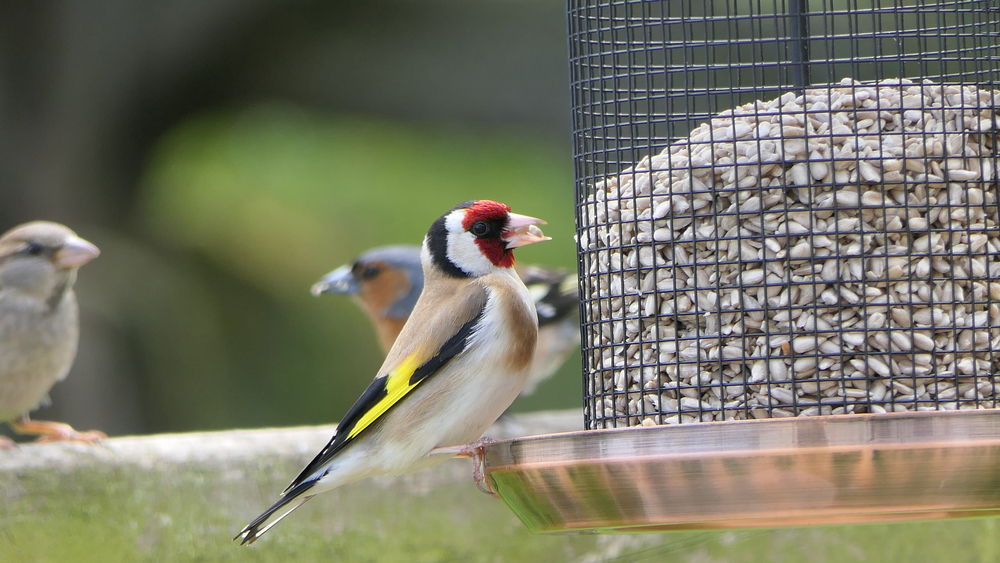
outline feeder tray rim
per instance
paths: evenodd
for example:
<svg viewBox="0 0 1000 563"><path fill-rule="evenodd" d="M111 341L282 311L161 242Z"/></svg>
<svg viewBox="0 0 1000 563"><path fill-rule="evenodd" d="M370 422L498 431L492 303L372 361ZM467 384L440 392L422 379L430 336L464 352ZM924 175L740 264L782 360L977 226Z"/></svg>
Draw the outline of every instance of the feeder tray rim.
<svg viewBox="0 0 1000 563"><path fill-rule="evenodd" d="M698 423L685 425L607 429L548 434L500 441L486 447L485 472L497 493L533 532L646 531L798 526L1000 515L1000 422L1000 410L974 410L862 414Z"/></svg>
<svg viewBox="0 0 1000 563"><path fill-rule="evenodd" d="M752 427L761 427L767 430L803 430L828 425L848 426L853 427L873 424L902 425L904 420L923 421L966 418L974 419L987 418L996 418L997 430L1000 431L1000 409L980 409L976 410L933 411L913 411L889 413L872 413L764 419L715 421L689 424L623 427L540 434L494 441L486 450L494 455L491 459L510 451L509 446L531 447L541 442L582 438L604 441L620 434L629 435L637 432L670 434L675 433L687 438L700 433L723 433L734 427L740 432L750 431ZM921 436L910 435L908 440L892 442L882 440L863 443L857 442L849 443L842 439L824 445L833 446L884 445L898 444L927 443ZM960 436L964 440L983 441L1000 440L1000 434L973 433ZM748 447L725 449L706 445L704 452L760 451L761 448ZM589 457L582 457L578 459L594 459Z"/></svg>

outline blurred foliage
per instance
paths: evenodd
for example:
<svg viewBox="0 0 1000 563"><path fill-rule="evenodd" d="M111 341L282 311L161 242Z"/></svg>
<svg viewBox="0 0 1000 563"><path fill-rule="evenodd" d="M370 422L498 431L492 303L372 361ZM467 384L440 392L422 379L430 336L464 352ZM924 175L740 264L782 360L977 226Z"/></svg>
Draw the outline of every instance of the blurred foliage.
<svg viewBox="0 0 1000 563"><path fill-rule="evenodd" d="M507 202L515 211L546 219L553 241L518 251L519 261L575 269L571 158L567 149L514 130L472 131L438 124L393 122L385 119L312 113L287 106L267 105L232 113L202 114L181 124L161 140L142 185L140 215L159 240L179 257L195 254L200 262L184 276L204 299L190 299L167 289L150 293L149 299L167 301L176 318L217 326L172 328L203 335L183 349L172 349L167 341L145 338L163 349L152 354L160 363L144 389L144 402L150 405L151 431L336 422L365 388L383 360L372 329L363 313L347 297L312 298L308 289L320 276L374 246L404 243L419 244L432 221L460 201L485 198ZM578 407L582 399L579 357L575 356L531 397L517 401L515 410ZM198 354L212 356L211 361L192 368Z"/></svg>

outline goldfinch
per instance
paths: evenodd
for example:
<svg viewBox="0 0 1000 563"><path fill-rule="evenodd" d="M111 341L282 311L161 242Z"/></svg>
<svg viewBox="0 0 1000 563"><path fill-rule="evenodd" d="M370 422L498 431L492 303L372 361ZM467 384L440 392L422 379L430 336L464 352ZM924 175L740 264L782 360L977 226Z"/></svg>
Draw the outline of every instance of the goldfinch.
<svg viewBox="0 0 1000 563"><path fill-rule="evenodd" d="M528 290L513 269L513 249L547 239L537 226L544 221L510 212L509 206L486 199L460 204L433 222L420 248L425 287L374 380L341 421L333 438L284 491L283 497L237 534L242 544L252 543L297 507L318 494L350 482L377 475L397 475L429 468L457 455L473 456L474 476L482 489L480 442L472 445L514 400L525 383L536 343L538 319Z"/></svg>
<svg viewBox="0 0 1000 563"><path fill-rule="evenodd" d="M423 285L423 277L419 246L382 246L365 252L351 264L343 266L327 274L311 287L313 295L332 294L349 295L368 316L375 328L380 345L386 353L391 347L413 309ZM530 266L514 267L532 296L538 316L538 342L529 377L520 395L530 395L540 383L554 374L580 342L578 285L576 277L565 270Z"/></svg>
<svg viewBox="0 0 1000 563"><path fill-rule="evenodd" d="M75 359L79 334L78 307L73 287L78 269L100 254L97 247L79 237L65 226L51 222L37 221L18 226L0 236L0 421L10 422L14 430L21 434L41 435L40 441L69 440L93 441L107 436L99 432L77 432L66 424L29 419L28 413L45 401L52 386L66 377Z"/></svg>

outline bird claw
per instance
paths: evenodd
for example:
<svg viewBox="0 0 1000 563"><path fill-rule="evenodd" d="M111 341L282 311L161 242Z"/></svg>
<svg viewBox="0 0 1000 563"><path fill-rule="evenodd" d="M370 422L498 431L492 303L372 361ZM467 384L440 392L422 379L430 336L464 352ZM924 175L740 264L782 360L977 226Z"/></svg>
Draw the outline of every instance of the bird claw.
<svg viewBox="0 0 1000 563"><path fill-rule="evenodd" d="M458 456L471 458L473 465L473 477L477 486L482 492L498 499L499 495L494 491L487 478L484 472L485 458L485 448L496 443L496 440L488 437L484 437L474 442L466 445L460 446Z"/></svg>
<svg viewBox="0 0 1000 563"><path fill-rule="evenodd" d="M16 447L16 443L11 439L5 436L0 436L0 450L12 449Z"/></svg>
<svg viewBox="0 0 1000 563"><path fill-rule="evenodd" d="M108 436L104 433L94 430L82 432L77 431L67 424L55 422L25 419L12 425L15 431L21 434L28 434L41 435L35 443L43 443L63 441L73 441L91 443L97 443Z"/></svg>
<svg viewBox="0 0 1000 563"><path fill-rule="evenodd" d="M97 444L100 440L106 439L107 435L103 432L94 430L81 432L71 429L71 433L61 433L54 435L43 435L36 440L36 443L43 443L63 441L71 441Z"/></svg>

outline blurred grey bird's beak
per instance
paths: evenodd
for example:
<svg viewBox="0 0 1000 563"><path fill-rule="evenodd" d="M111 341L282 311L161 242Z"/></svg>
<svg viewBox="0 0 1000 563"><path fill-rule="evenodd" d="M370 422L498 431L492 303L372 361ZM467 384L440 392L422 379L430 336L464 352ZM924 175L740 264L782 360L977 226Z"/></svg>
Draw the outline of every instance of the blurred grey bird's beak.
<svg viewBox="0 0 1000 563"><path fill-rule="evenodd" d="M513 213L508 213L508 219L502 237L505 242L508 249L516 248L542 241L551 240L551 237L546 237L536 225L547 223L543 220Z"/></svg>
<svg viewBox="0 0 1000 563"><path fill-rule="evenodd" d="M357 294L360 290L353 277L351 265L345 265L329 273L312 286L311 291L314 296L319 296L325 293L334 294Z"/></svg>
<svg viewBox="0 0 1000 563"><path fill-rule="evenodd" d="M91 243L78 237L69 237L65 242L54 254L52 260L56 267L61 268L74 268L82 266L98 256L100 253L99 249Z"/></svg>

